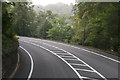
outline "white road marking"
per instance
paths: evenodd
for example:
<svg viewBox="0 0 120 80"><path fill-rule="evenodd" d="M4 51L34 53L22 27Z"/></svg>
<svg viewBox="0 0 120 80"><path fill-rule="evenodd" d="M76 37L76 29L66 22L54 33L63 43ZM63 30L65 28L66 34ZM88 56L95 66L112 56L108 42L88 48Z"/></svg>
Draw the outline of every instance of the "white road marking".
<svg viewBox="0 0 120 80"><path fill-rule="evenodd" d="M95 72L104 79L107 80L106 78L93 68L86 63L85 62L74 55L70 53L69 52L57 47L50 45L46 43L43 43L51 47L53 47L63 51L66 52L76 58L83 63L93 70Z"/></svg>
<svg viewBox="0 0 120 80"><path fill-rule="evenodd" d="M60 56L63 57L68 57L66 56L71 57L72 57L72 56L66 53L55 53L54 51L55 54Z"/></svg>
<svg viewBox="0 0 120 80"><path fill-rule="evenodd" d="M85 62L74 55L70 53L69 52L57 47L50 45L46 43L42 43L51 47L53 47L57 49L61 50L71 55L76 58L76 59L80 61L90 68L92 71L93 69L93 72L97 73L99 76L105 80L107 80L104 76L97 71ZM70 66L70 69L71 67L73 70L78 76L81 80L83 80L82 77L76 70L72 65L69 64L71 63L69 63L64 59L58 55L55 54L57 53L55 53L52 51L51 51L48 49L42 46L38 45L37 44L25 41L23 41L23 42L31 44L44 49L52 53L57 56ZM22 40L21 39L21 41L22 41Z"/></svg>
<svg viewBox="0 0 120 80"><path fill-rule="evenodd" d="M84 69L74 68L77 70L85 71L89 72L93 72L95 71Z"/></svg>
<svg viewBox="0 0 120 80"><path fill-rule="evenodd" d="M83 80L81 76L69 63L65 60L59 56L57 55L52 51L51 51L48 49L42 46L40 46L36 44L24 41L20 40L20 41L30 44L34 45L41 48L46 50L52 53L58 57L66 63L77 75L81 80Z"/></svg>
<svg viewBox="0 0 120 80"><path fill-rule="evenodd" d="M69 56L63 55L58 55L65 58L75 58L73 56Z"/></svg>
<svg viewBox="0 0 120 80"><path fill-rule="evenodd" d="M91 51L82 48L76 47L76 46L68 45L69 44L59 43L59 42L53 42L54 41L42 40L42 41L51 42L53 43L61 44L69 47L73 47L74 48L82 50L87 52L89 52L94 54L105 58L115 62L120 63L120 61L117 60L104 55L106 55L98 54L98 53ZM38 39L39 40L39 39ZM41 40L41 39L40 40Z"/></svg>
<svg viewBox="0 0 120 80"><path fill-rule="evenodd" d="M88 77L83 77L82 75L82 78L92 80L99 80L97 79L90 78Z"/></svg>
<svg viewBox="0 0 120 80"><path fill-rule="evenodd" d="M27 79L28 80L31 78L33 70L33 61L32 57L28 51L24 48L21 46L19 47L24 50L29 56L31 61L31 67L30 72Z"/></svg>
<svg viewBox="0 0 120 80"><path fill-rule="evenodd" d="M87 66L83 64L71 63L69 64L73 65L77 65L82 66Z"/></svg>
<svg viewBox="0 0 120 80"><path fill-rule="evenodd" d="M85 62L74 55L69 52L57 47L49 45L50 44L44 43L45 44L51 47L52 47L65 51L63 52L67 52L69 54L73 56L86 65L90 68L100 76L104 79L107 80L104 76L97 71Z"/></svg>
<svg viewBox="0 0 120 80"><path fill-rule="evenodd" d="M57 53L55 54L62 55L68 54L66 53Z"/></svg>
<svg viewBox="0 0 120 80"><path fill-rule="evenodd" d="M68 60L79 61L76 59L65 58L63 59Z"/></svg>

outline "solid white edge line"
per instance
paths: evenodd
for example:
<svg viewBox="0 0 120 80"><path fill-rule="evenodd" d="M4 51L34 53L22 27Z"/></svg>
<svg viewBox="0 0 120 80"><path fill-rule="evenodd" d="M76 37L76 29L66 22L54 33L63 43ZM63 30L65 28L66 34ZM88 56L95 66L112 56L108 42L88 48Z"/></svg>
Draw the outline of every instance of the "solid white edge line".
<svg viewBox="0 0 120 80"><path fill-rule="evenodd" d="M107 80L105 77L96 70L89 65L85 62L74 55L69 52L62 49L48 44L43 42L45 44L51 47L53 47L63 51L66 52L71 55L78 59L78 60L82 62L94 71L105 80Z"/></svg>
<svg viewBox="0 0 120 80"><path fill-rule="evenodd" d="M78 49L88 52L92 53L96 55L100 56L113 61L119 63L120 63L120 61L117 60L104 55L96 53L97 52L90 51L83 48L81 48L74 46L70 45L57 42L50 41L46 40L43 40L43 41L55 43L62 44L63 45L72 47Z"/></svg>
<svg viewBox="0 0 120 80"><path fill-rule="evenodd" d="M36 44L24 41L20 40L20 41L30 44L34 45L48 51L49 52L50 52L65 62L76 74L81 80L83 80L81 76L69 63L59 56L53 52L46 48L42 46L40 46Z"/></svg>
<svg viewBox="0 0 120 80"><path fill-rule="evenodd" d="M33 61L32 57L28 51L24 48L22 46L18 46L25 51L29 56L31 61L31 68L30 72L28 76L28 79L26 80L29 80L31 78L33 70Z"/></svg>
<svg viewBox="0 0 120 80"><path fill-rule="evenodd" d="M105 80L107 80L103 75L93 68L85 62L74 55L67 51L66 50L67 53L72 55L73 56L86 65L94 71ZM64 50L59 48L61 50L66 51ZM59 47L55 47L57 48ZM54 47L54 46L53 45L53 47Z"/></svg>
<svg viewBox="0 0 120 80"><path fill-rule="evenodd" d="M50 45L46 43L43 43L51 47L58 48L56 49L63 50L65 52L66 52L71 55L78 59L78 60L82 62L90 68L100 76L105 80L107 80L104 76L97 71L85 62L80 59L74 55L70 53L69 52L57 47ZM35 45L36 46L40 47L44 49L45 48L45 50L47 50L55 54L55 53L46 48L38 45L36 44L24 41L22 42L24 42ZM79 76L79 78L81 78L80 74L75 70L78 74ZM66 62L71 66L67 61ZM61 56L60 59L62 59ZM21 41L22 41L22 40L21 39ZM57 56L58 56L58 55L57 54ZM74 69L74 68L73 67L73 69Z"/></svg>
<svg viewBox="0 0 120 80"><path fill-rule="evenodd" d="M92 53L96 55L98 55L107 59L111 60L115 62L120 63L120 61L114 59L103 55L99 54L95 52L90 51L85 49L81 49L81 50ZM78 49L80 49L79 47ZM74 46L73 45L73 47L74 47Z"/></svg>

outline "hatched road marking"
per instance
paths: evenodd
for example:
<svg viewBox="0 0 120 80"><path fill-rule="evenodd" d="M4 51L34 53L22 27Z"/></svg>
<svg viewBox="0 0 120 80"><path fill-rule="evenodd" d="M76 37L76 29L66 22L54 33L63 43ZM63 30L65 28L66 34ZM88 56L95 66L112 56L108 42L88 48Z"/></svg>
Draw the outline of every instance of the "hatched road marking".
<svg viewBox="0 0 120 80"><path fill-rule="evenodd" d="M48 49L44 47L34 43L26 41L20 40L21 41L26 43L31 44L38 47L42 48L52 53L58 57L62 60L67 64L68 64L69 67L76 73L78 77L82 80L85 78L86 80L86 78L89 79L91 78L85 76L81 76L81 74L76 70L82 70L88 72L94 72L95 73L105 80L107 80L104 76L97 71L85 62L74 55L69 52L66 51L60 48L50 45L46 43L43 43L42 41L42 44L44 44L51 47L55 48L64 52L67 52L65 53L73 56L73 58L77 58L75 59L71 59L74 61L79 61L83 63L83 65L84 65L91 69L92 70L83 69L75 68L71 65L75 63L72 63L72 64L65 59L61 57L61 56L56 54L55 52ZM41 42L38 42L40 43L41 43ZM68 60L70 60L69 58Z"/></svg>
<svg viewBox="0 0 120 80"><path fill-rule="evenodd" d="M54 41L42 40L42 41L46 41L47 42L57 43L58 44L64 45L70 47L76 48L76 49L83 50L83 51L90 52L91 53L102 57L111 60L111 61L117 62L117 63L120 63L120 61L117 60L101 54L98 54L99 53L93 52L93 51L86 50L87 49L79 48L80 47L72 46L72 45L64 44L65 43L53 42ZM41 39L34 39L34 40L41 40ZM33 40L30 40L33 41ZM33 39L33 38L32 38ZM37 42L37 41L36 42Z"/></svg>

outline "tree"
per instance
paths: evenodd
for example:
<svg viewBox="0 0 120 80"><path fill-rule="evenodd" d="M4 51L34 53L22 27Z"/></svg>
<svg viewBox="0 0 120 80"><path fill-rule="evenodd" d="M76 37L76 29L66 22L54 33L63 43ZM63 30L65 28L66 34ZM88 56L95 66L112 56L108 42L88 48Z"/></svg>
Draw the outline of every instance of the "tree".
<svg viewBox="0 0 120 80"><path fill-rule="evenodd" d="M36 18L36 26L37 26L35 35L37 36L35 37L44 38L46 39L48 34L47 35L47 31L51 28L52 28L52 26L50 22L49 23L49 19L52 19L53 17L52 12L51 11L47 11L43 12L45 11L40 11Z"/></svg>
<svg viewBox="0 0 120 80"><path fill-rule="evenodd" d="M15 67L16 66L17 58L17 52L18 42L15 36L15 30L14 32L15 27L13 25L14 21L13 16L14 18L13 13L14 15L13 10L15 5L13 4L15 3L11 3L3 2L2 5L2 27L3 25L2 30L2 77L4 78L8 78L8 77Z"/></svg>
<svg viewBox="0 0 120 80"><path fill-rule="evenodd" d="M14 3L3 3L2 8L2 23L5 23L1 25L5 27L3 28L2 29L2 34L3 34L10 38L13 38L14 34L14 28L12 23L13 21L12 17L13 19L12 6Z"/></svg>
<svg viewBox="0 0 120 80"><path fill-rule="evenodd" d="M71 30L70 32L71 28L70 26L66 21L65 22L66 18L65 16L59 17L61 16L56 16L56 18L55 18L50 21L53 27L50 29L49 30L47 33L48 33L48 38L52 39L53 40L64 41L69 42L69 41L71 37Z"/></svg>
<svg viewBox="0 0 120 80"><path fill-rule="evenodd" d="M14 19L16 20L14 26L16 26L16 33L21 36L30 36L34 34L35 29L34 22L35 14L33 10L33 5L32 7L31 3L25 2L19 2L14 5L16 5L14 9L15 14L13 15L15 16Z"/></svg>
<svg viewBox="0 0 120 80"><path fill-rule="evenodd" d="M101 49L116 51L118 52L119 48L120 48L118 35L119 35L118 30L119 32L118 28L119 18L120 18L117 13L119 12L120 6L119 8L119 3L101 3L103 2L99 3L87 3L83 2L85 3L79 3L75 5L74 13L75 12L76 12L72 18L73 22L73 27L75 32L73 37L73 41L77 42L79 44L93 46L99 48L103 48ZM114 18L113 16L114 14Z"/></svg>

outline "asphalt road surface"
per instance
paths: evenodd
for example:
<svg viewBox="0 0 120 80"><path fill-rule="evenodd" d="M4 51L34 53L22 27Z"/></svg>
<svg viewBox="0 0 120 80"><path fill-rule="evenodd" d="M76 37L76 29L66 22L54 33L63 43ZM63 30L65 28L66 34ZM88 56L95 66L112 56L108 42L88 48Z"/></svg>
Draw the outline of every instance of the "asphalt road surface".
<svg viewBox="0 0 120 80"><path fill-rule="evenodd" d="M85 49L80 47L62 43L48 40L44 40L35 38L24 37L20 37L19 40L20 46L18 49L18 50L20 57L20 63L19 68L16 73L14 77L15 78L26 78L30 79L35 78L65 78L74 78L82 80L87 80L85 79L91 80L95 79L100 80L115 80L120 79L120 73L119 75L120 67L120 62L118 59L118 57L105 53L98 53L91 51Z"/></svg>

